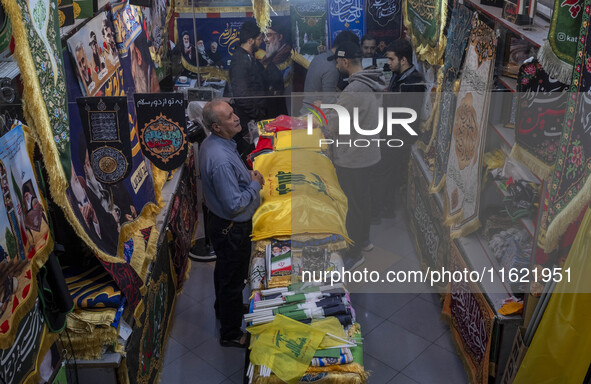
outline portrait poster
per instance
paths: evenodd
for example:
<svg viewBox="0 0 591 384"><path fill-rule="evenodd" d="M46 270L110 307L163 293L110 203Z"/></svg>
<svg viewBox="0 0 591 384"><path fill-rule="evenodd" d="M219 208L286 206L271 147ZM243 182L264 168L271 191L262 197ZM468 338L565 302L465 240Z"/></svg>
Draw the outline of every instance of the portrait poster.
<svg viewBox="0 0 591 384"><path fill-rule="evenodd" d="M168 24L172 15L170 0L152 0L150 6L142 8L142 15L146 29L146 33L150 42L149 47L150 54L155 67L157 77L160 82L170 73L170 68L167 72L167 66L169 63L168 55L169 51L168 46L169 35L168 30Z"/></svg>
<svg viewBox="0 0 591 384"><path fill-rule="evenodd" d="M472 30L465 61L462 71L460 88L458 92L446 175L444 204L447 224L452 224L451 231L452 238L465 236L477 229L480 224L478 218L480 199L480 185L482 177L482 158L488 123L489 97L494 69L496 39L493 30L482 22Z"/></svg>
<svg viewBox="0 0 591 384"><path fill-rule="evenodd" d="M118 52L114 36L112 23L108 20L106 12L101 12L86 24L78 31L68 39L67 44L76 68L76 74L80 84L83 94L89 96L101 96L105 94L104 87L108 81L114 79L119 82L122 75Z"/></svg>
<svg viewBox="0 0 591 384"><path fill-rule="evenodd" d="M111 11L114 28L115 40L119 53L122 58L127 56L129 53L129 47L136 37L141 33L142 29L140 13L140 8L136 6L130 5L127 1L113 5Z"/></svg>
<svg viewBox="0 0 591 384"><path fill-rule="evenodd" d="M403 34L402 9L402 0L366 0L366 10L367 34L375 37L379 52L383 52L387 45L394 40L401 38Z"/></svg>
<svg viewBox="0 0 591 384"><path fill-rule="evenodd" d="M350 30L356 34L361 39L365 34L365 21L366 17L365 2L368 0L328 0L327 3L328 25L329 41L329 48L332 48L332 43L339 32L346 30Z"/></svg>
<svg viewBox="0 0 591 384"><path fill-rule="evenodd" d="M0 190L2 194L2 204L0 204L0 348L8 347L14 340L18 324L26 313L31 310L37 296L36 276L39 269L46 261L53 248L53 241L50 234L46 205L39 189L27 149L27 142L31 143L32 138L24 132L23 127L20 123L0 138Z"/></svg>
<svg viewBox="0 0 591 384"><path fill-rule="evenodd" d="M161 169L168 171L176 169L187 159L188 145L187 139L184 96L180 93L136 94L134 95L136 112L138 117L138 128L141 147L144 154L154 165Z"/></svg>
<svg viewBox="0 0 591 384"><path fill-rule="evenodd" d="M327 34L327 16L326 2L321 0L316 0L308 1L300 0L298 1L292 1L290 11L293 46L297 52L306 57L311 61L314 55L319 54L319 49L328 47Z"/></svg>

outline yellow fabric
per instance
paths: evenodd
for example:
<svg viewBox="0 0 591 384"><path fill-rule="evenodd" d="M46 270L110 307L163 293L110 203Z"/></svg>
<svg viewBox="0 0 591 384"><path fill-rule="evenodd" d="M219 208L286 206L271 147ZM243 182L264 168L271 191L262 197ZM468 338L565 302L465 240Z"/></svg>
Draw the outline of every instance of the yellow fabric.
<svg viewBox="0 0 591 384"><path fill-rule="evenodd" d="M320 151L327 148L327 144L320 146L320 140L324 138L321 129L313 129L312 135L308 135L307 130L299 130L289 130L276 132L274 143L274 150L277 151L289 149L308 149Z"/></svg>
<svg viewBox="0 0 591 384"><path fill-rule="evenodd" d="M523 312L523 308L524 306L523 302L511 302L504 304L498 311L499 314L506 316L516 314L520 314Z"/></svg>
<svg viewBox="0 0 591 384"><path fill-rule="evenodd" d="M563 271L570 268L571 278L571 283L566 282L567 274L563 272L563 280L557 283L541 321L515 379L514 384L527 384L532 383L543 384L547 383L576 384L582 383L589 366L589 356L591 356L591 284L591 257L591 210L587 210L564 266Z"/></svg>
<svg viewBox="0 0 591 384"><path fill-rule="evenodd" d="M324 319L318 319L312 320L310 325L314 328L322 331L328 333L322 340L318 348L319 349L325 349L331 347L337 347L345 343L328 335L329 334L339 337L343 339L347 340L348 338L344 331L343 327L337 318L333 316L331 316Z"/></svg>
<svg viewBox="0 0 591 384"><path fill-rule="evenodd" d="M314 355L324 336L325 332L278 314L271 324L260 333L251 345L250 361L254 364L267 366L281 379L289 384L297 383L305 373Z"/></svg>
<svg viewBox="0 0 591 384"><path fill-rule="evenodd" d="M260 155L254 160L254 169L259 171L265 179L265 184L261 192L261 205L253 216L253 241L295 234L311 233L309 234L328 233L340 235L350 242L346 231L345 222L347 210L347 199L340 187L334 167L327 157L317 152L296 150L287 150ZM298 213L292 216L292 212Z"/></svg>

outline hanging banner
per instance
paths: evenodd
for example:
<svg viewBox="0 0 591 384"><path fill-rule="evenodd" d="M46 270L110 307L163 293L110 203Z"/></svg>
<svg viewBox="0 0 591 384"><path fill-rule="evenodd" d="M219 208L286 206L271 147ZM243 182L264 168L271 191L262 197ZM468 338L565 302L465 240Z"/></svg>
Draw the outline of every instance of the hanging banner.
<svg viewBox="0 0 591 384"><path fill-rule="evenodd" d="M158 80L162 81L166 76L170 74L170 67L167 71L167 66L170 66L168 43L169 39L168 24L172 16L174 6L170 0L152 0L150 6L141 9L141 13L149 43L149 49L152 60L154 64Z"/></svg>
<svg viewBox="0 0 591 384"><path fill-rule="evenodd" d="M94 175L99 182L110 184L120 182L131 173L132 154L130 140L126 97L101 97L99 98L78 98L77 102L83 129L85 135L88 161Z"/></svg>
<svg viewBox="0 0 591 384"><path fill-rule="evenodd" d="M290 15L291 19L292 37L294 47L297 52L306 57L311 61L313 57L319 54L319 48L328 46L327 37L327 31L326 2L322 0L314 0L312 1L291 1Z"/></svg>
<svg viewBox="0 0 591 384"><path fill-rule="evenodd" d="M36 277L40 267L44 264L53 248L53 241L50 234L45 202L39 190L27 148L27 143L32 146L32 138L25 134L22 125L17 125L0 138L0 188L3 202L0 206L0 348L7 348L14 340L19 323L25 314L30 311L37 297L37 284Z"/></svg>
<svg viewBox="0 0 591 384"><path fill-rule="evenodd" d="M188 142L186 138L186 125L184 97L181 93L170 93L144 94L136 93L134 96L136 112L138 119L139 138L144 155L158 168L169 171L176 169L186 160L188 151Z"/></svg>
<svg viewBox="0 0 591 384"><path fill-rule="evenodd" d="M591 87L591 44L587 43L591 36L589 24L591 1L586 0L584 6L581 33L579 41L578 50L574 64L575 68L573 75L563 129L554 170L549 188L548 215L546 221L542 223L541 234L545 233L546 243L544 249L549 252L557 247L559 237L567 230L569 224L574 221L591 199L591 137L588 132L589 127L588 118L591 108L591 101L588 96L588 92Z"/></svg>
<svg viewBox="0 0 591 384"><path fill-rule="evenodd" d="M53 158L48 164L48 172L55 189L52 193L55 197L59 185L65 183L70 176L70 145L67 98L66 94L61 42L58 23L56 3L43 0L2 0L2 4L11 21L15 42L15 57L18 63L23 83L23 110L30 127L35 130L39 138L42 155L46 158Z"/></svg>
<svg viewBox="0 0 591 384"><path fill-rule="evenodd" d="M577 44L578 44L582 18L585 11L586 0L568 0L566 1L555 1L548 36L538 52L538 59L545 71L552 77L563 83L570 83L573 70L573 64L578 51Z"/></svg>
<svg viewBox="0 0 591 384"><path fill-rule="evenodd" d="M402 0L366 0L366 10L367 34L376 38L376 42L378 46L378 50L382 51L390 43L394 40L401 38L403 34L402 9Z"/></svg>
<svg viewBox="0 0 591 384"><path fill-rule="evenodd" d="M365 12L365 0L327 0L329 48L333 48L332 43L340 31L349 30L353 32L361 39L365 34L365 21L366 17Z"/></svg>
<svg viewBox="0 0 591 384"><path fill-rule="evenodd" d="M442 314L445 319L449 322L455 344L459 350L459 354L463 361L471 383L487 384L489 380L489 364L495 316L486 299L476 284L464 280L457 282L452 282L445 299ZM465 271L467 267L457 247L456 242L452 240L449 264L448 268L452 273Z"/></svg>
<svg viewBox="0 0 591 384"><path fill-rule="evenodd" d="M106 88L123 88L122 79L122 73L117 48L114 37L113 27L112 23L108 20L106 12L102 12L87 23L77 32L69 38L67 42L69 50L76 65L76 73L80 86L84 95L91 96L104 96Z"/></svg>
<svg viewBox="0 0 591 384"><path fill-rule="evenodd" d="M451 229L451 237L454 238L468 235L480 226L478 218L480 198L480 186L482 175L482 157L488 124L488 115L490 90L494 68L496 41L494 31L481 21L472 31L465 62L462 71L462 79L457 98L457 104L452 131L446 174L444 206L444 214L447 224L454 224Z"/></svg>
<svg viewBox="0 0 591 384"><path fill-rule="evenodd" d="M443 177L446 171L449 152L449 146L451 142L451 130L456 104L455 84L459 76L460 70L472 28L473 13L465 6L459 4L453 9L448 33L449 41L445 49L445 61L438 77L442 77L442 84L429 119L425 125L433 127L431 138L425 152L429 151L432 145L436 145L433 182L431 189L431 193L438 192L443 186Z"/></svg>
<svg viewBox="0 0 591 384"><path fill-rule="evenodd" d="M540 178L546 178L550 173L556 159L568 100L567 85L552 78L546 73L538 61L534 60L521 66L519 70L517 81L517 114L515 128L515 135L516 143L512 150L512 155L527 166Z"/></svg>
<svg viewBox="0 0 591 384"><path fill-rule="evenodd" d="M444 33L447 19L447 0L403 0L402 8L404 17L404 25L407 29L418 61L426 61L432 65L439 65L446 46L446 37Z"/></svg>

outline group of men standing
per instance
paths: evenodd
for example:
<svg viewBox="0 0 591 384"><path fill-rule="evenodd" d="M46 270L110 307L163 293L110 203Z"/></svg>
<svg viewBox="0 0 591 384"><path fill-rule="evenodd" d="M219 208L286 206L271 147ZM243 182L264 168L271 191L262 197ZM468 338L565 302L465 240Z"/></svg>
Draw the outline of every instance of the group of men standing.
<svg viewBox="0 0 591 384"><path fill-rule="evenodd" d="M245 336L240 328L242 316L242 291L247 275L251 249L250 242L253 215L259 204L259 192L265 182L260 173L248 169L243 160L254 148L247 138L248 122L271 118L288 111L286 98L267 96L283 96L289 88L288 79L290 75L283 66L291 54L291 48L284 32L276 24L270 27L264 37L254 20L245 22L240 29L240 46L235 49L229 72L233 95L233 106L222 100L214 100L203 108L203 124L212 133L201 145L199 161L205 201L210 213L207 220L209 236L217 256L214 277L216 297L215 309L221 324L220 345L225 346L246 347ZM309 66L305 82L306 101L314 104L333 103L352 111L356 108L358 125L364 130L373 130L384 121L376 111L386 103L402 101L383 99L387 92L423 92L425 88L422 77L412 63L412 48L406 40L395 41L385 50L393 76L388 86L385 82L382 70L372 66L364 68L362 59L375 54L375 38L364 38L361 45L357 36L349 31L344 31L335 37L332 49L316 56ZM362 251L371 249L369 238L372 187L388 191L381 197L375 197L377 204L383 204L394 197L401 175L390 172L397 161L403 170L408 162L408 143L404 148L338 146L332 149L332 157L340 184L348 199L347 230L355 244L344 256L346 267L352 269L363 261ZM329 124L325 131L326 136L337 138L339 133L338 118L326 110ZM255 56L264 38L267 49L266 56L260 60ZM352 127L349 139L366 138Z"/></svg>

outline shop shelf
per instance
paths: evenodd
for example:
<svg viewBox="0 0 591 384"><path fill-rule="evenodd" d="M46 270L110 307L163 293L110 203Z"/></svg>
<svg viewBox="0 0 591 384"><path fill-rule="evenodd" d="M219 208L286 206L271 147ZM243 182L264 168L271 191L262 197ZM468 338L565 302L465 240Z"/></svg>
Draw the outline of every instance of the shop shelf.
<svg viewBox="0 0 591 384"><path fill-rule="evenodd" d="M513 78L506 76L501 75L497 77L497 78L500 84L509 90L513 93L516 93L517 84L517 80Z"/></svg>
<svg viewBox="0 0 591 384"><path fill-rule="evenodd" d="M528 218L520 218L519 220L520 222L524 227L530 235L533 239L535 235L535 225L532 219ZM494 181L495 184L497 188L503 197L506 197L510 195L504 190L502 186L503 182L501 181Z"/></svg>

